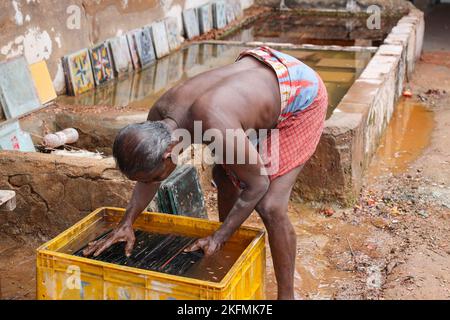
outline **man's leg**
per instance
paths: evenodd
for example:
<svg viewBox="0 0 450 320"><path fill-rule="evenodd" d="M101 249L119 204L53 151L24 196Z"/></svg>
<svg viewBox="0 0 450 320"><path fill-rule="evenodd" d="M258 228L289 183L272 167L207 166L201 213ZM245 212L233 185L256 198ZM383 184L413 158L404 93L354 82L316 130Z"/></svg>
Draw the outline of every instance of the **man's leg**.
<svg viewBox="0 0 450 320"><path fill-rule="evenodd" d="M268 232L268 236L269 240L278 288L278 299L287 300L294 299L294 280L296 249L296 234L287 214L289 198L297 177L303 166L294 169L287 174L277 178L271 182L268 192L258 204L256 208L262 219Z"/></svg>
<svg viewBox="0 0 450 320"><path fill-rule="evenodd" d="M221 165L215 165L213 168L213 177L214 181L217 186L218 190L218 200L219 218L222 223L227 216L231 209L235 203L241 191L233 184L227 175L224 169Z"/></svg>

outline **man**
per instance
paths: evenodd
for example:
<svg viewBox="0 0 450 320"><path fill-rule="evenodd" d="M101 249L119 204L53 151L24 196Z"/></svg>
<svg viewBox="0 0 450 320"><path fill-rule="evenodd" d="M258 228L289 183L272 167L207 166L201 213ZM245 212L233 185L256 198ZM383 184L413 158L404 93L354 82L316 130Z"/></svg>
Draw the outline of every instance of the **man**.
<svg viewBox="0 0 450 320"><path fill-rule="evenodd" d="M219 154L218 159L236 159L239 147L244 152L245 163L228 162L224 165L214 165L213 177L218 189L219 216L223 224L214 234L193 244L187 251L203 250L207 256L217 252L255 209L259 213L267 229L278 287L278 299L294 299L294 279L296 248L296 235L287 215L289 197L297 177L304 164L314 153L322 133L328 102L326 88L317 73L301 62L290 56L267 47L262 47L243 52L234 64L219 68L199 75L171 89L160 98L150 111L147 122L128 126L120 131L113 146L113 154L121 171L132 180L137 181L124 218L114 231L105 239L90 244L83 254L96 256L116 242L126 242L125 253L130 256L135 240L132 224L139 214L144 211L154 196L161 182L169 176L176 166L171 159L171 152L178 143L172 139L175 130L184 129L194 134L194 121L201 121L203 133L212 129L222 134L214 138L228 150ZM267 136L265 153L278 156L269 158L276 170L268 170L263 158L244 132L250 129L277 129L277 142L273 146ZM225 132L232 129L236 135L230 139Z"/></svg>

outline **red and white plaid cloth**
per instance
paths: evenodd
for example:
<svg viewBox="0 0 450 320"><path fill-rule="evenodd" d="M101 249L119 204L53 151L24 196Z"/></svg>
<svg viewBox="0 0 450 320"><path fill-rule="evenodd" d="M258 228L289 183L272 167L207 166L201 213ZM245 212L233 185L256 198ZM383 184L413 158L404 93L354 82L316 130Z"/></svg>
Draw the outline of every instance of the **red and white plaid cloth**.
<svg viewBox="0 0 450 320"><path fill-rule="evenodd" d="M328 106L328 97L327 90L320 76L310 68L300 61L290 56L267 47L261 47L255 49L247 50L240 54L238 60L246 55L251 55L274 69L279 81L281 97L281 113L277 127L277 138L272 140L270 133L266 140L259 143L259 151L268 171L271 181L306 163L315 152L324 128L324 124ZM232 181L239 188L245 187L231 170L224 165L225 170Z"/></svg>

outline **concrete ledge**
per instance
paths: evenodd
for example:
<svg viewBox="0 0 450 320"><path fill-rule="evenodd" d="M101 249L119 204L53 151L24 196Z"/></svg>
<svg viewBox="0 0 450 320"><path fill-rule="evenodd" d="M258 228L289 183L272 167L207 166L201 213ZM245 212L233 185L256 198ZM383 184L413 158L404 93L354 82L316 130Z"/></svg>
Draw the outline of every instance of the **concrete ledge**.
<svg viewBox="0 0 450 320"><path fill-rule="evenodd" d="M3 151L0 154L0 189L6 189L15 191L17 195L17 207L13 213L0 214L0 232L20 236L32 235L44 239L52 237L81 219L88 213L99 207L106 206L126 206L131 194L133 183L124 177L116 170L113 159L108 159L93 161L89 159L56 156L42 153L23 153Z"/></svg>
<svg viewBox="0 0 450 320"><path fill-rule="evenodd" d="M414 70L415 64L422 51L424 31L424 18L423 13L415 8L411 8L408 15L399 20L397 24L379 48L361 75L344 97L327 123L321 141L315 155L306 165L294 189L294 194L310 200L337 200L346 204L350 204L360 191L362 178L365 171L393 114L396 102L401 95L409 76Z"/></svg>

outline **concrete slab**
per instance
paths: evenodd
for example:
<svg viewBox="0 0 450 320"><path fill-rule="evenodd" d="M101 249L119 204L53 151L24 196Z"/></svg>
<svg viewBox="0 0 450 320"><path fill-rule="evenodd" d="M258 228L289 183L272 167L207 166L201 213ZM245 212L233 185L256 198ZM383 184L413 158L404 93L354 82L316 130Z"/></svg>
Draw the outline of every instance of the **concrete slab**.
<svg viewBox="0 0 450 320"><path fill-rule="evenodd" d="M7 119L15 118L34 110L38 109L41 105L33 83L32 77L24 56L0 63L0 104Z"/></svg>
<svg viewBox="0 0 450 320"><path fill-rule="evenodd" d="M347 93L342 100L342 103L361 103L361 101L373 101L378 93L380 89L382 82L381 80L357 80ZM340 105L337 107L340 108Z"/></svg>
<svg viewBox="0 0 450 320"><path fill-rule="evenodd" d="M395 71L398 64L400 60L400 56L392 56L386 55L376 54L369 63L366 68L361 75L359 79L364 79L385 80L386 76Z"/></svg>
<svg viewBox="0 0 450 320"><path fill-rule="evenodd" d="M403 52L403 48L404 49L402 45L394 44L384 44L379 47L378 53L382 55L390 55L401 56Z"/></svg>

